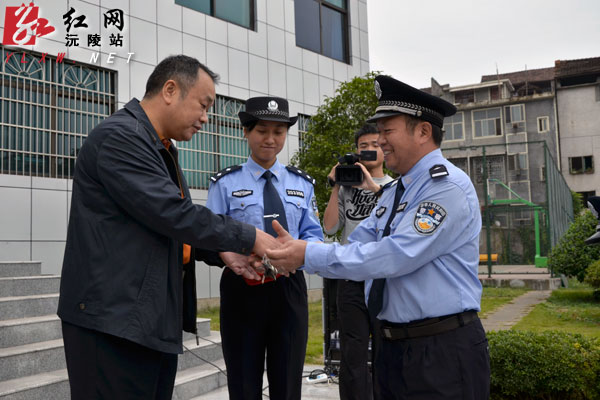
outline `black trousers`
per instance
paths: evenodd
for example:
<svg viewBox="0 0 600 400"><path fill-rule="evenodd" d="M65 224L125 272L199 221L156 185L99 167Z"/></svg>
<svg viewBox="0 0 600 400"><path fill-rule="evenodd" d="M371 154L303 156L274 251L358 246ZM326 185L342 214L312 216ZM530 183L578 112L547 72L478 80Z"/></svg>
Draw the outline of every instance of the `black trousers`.
<svg viewBox="0 0 600 400"><path fill-rule="evenodd" d="M72 400L114 399L165 400L171 400L177 367L177 354L162 353L121 338L93 330L62 322L64 346Z"/></svg>
<svg viewBox="0 0 600 400"><path fill-rule="evenodd" d="M337 280L337 302L340 333L341 359L340 363L339 390L341 400L368 400L373 398L372 382L368 366L369 349L368 351L371 329L371 325L368 310L365 303L364 282L359 282L348 280Z"/></svg>
<svg viewBox="0 0 600 400"><path fill-rule="evenodd" d="M380 348L376 355L375 366L377 373L376 385L384 399L411 400L483 400L489 398L490 373L488 343L479 318L470 323L454 330L433 336L411 339L391 341L384 339L379 341Z"/></svg>
<svg viewBox="0 0 600 400"><path fill-rule="evenodd" d="M226 268L223 272L220 284L221 298L220 314L222 347L227 370L227 377L230 400L245 399L262 400L263 376L266 355L267 373L270 398L276 400L299 400L301 396L302 374L308 335L308 305L306 284L302 270L292 274L289 278L281 277L274 282L270 282L263 285L248 286L242 278Z"/></svg>

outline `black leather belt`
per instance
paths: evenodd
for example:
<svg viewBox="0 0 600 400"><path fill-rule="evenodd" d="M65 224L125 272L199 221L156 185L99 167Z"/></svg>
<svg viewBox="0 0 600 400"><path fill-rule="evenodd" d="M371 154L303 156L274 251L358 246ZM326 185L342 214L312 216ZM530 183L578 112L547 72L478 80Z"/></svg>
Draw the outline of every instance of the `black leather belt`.
<svg viewBox="0 0 600 400"><path fill-rule="evenodd" d="M387 340L400 340L430 336L446 332L468 324L478 318L477 312L472 310L456 314L432 318L425 319L408 323L393 323L386 321L381 321L381 329L382 337Z"/></svg>

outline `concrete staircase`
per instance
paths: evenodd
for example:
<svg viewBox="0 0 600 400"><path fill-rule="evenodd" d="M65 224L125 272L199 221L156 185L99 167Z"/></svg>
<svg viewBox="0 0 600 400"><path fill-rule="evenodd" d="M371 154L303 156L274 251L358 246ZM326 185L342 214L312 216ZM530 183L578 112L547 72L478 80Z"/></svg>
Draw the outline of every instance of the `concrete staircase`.
<svg viewBox="0 0 600 400"><path fill-rule="evenodd" d="M35 399L54 400L62 400L69 399L69 386L64 354L60 321L56 314L60 277L41 275L41 262L0 262L0 400L31 400ZM226 384L226 377L215 367L203 360L210 361L224 370L219 332L210 332L210 319L197 319L199 339L198 346L194 335L184 334L185 353L179 357L178 368L173 398L177 400L188 400L218 388Z"/></svg>

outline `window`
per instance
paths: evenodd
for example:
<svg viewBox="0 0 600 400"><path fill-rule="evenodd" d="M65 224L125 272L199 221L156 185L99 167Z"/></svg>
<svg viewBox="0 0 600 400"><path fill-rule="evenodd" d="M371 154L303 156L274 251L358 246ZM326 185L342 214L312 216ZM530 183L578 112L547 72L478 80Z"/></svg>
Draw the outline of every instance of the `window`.
<svg viewBox="0 0 600 400"><path fill-rule="evenodd" d="M475 94L474 90L467 90L463 91L459 91L455 92L454 97L455 95L455 103L460 104L462 104L471 103L475 101Z"/></svg>
<svg viewBox="0 0 600 400"><path fill-rule="evenodd" d="M298 114L298 119L297 123L299 146L299 150L301 153L304 149L305 144L306 146L305 140L305 136L308 130L308 128L310 121L310 116L305 115L301 114Z"/></svg>
<svg viewBox="0 0 600 400"><path fill-rule="evenodd" d="M569 170L570 174L594 173L593 160L593 156L583 156L581 157L569 157Z"/></svg>
<svg viewBox="0 0 600 400"><path fill-rule="evenodd" d="M244 102L237 100L217 95L215 103L209 112L209 122L203 125L202 130L188 142L177 142L179 153L179 162L190 188L205 189L209 187L210 177L215 173L227 167L240 164L246 161L249 155L249 149L246 142L243 138L243 128L238 117L238 112L244 110Z"/></svg>
<svg viewBox="0 0 600 400"><path fill-rule="evenodd" d="M494 108L492 109L473 111L473 122L475 134L475 137L502 136L501 121L501 108Z"/></svg>
<svg viewBox="0 0 600 400"><path fill-rule="evenodd" d="M582 195L582 202L584 207L587 208L588 208L588 203L587 205L588 199L589 197L596 196L596 192L594 191L588 191L584 192L577 192Z"/></svg>
<svg viewBox="0 0 600 400"><path fill-rule="evenodd" d="M13 51L0 46L0 55L3 61L0 71L0 79L2 83L0 90L0 173L5 174L59 178L72 178L77 155L88 133L99 123L116 110L116 73L92 66L66 64L49 55L45 55L45 62L40 62L41 54L32 52L20 51L18 57L14 55L7 60L7 55Z"/></svg>
<svg viewBox="0 0 600 400"><path fill-rule="evenodd" d="M549 117L545 116L543 117L539 117L537 118L538 128L538 133L544 133L549 131Z"/></svg>
<svg viewBox="0 0 600 400"><path fill-rule="evenodd" d="M295 0L295 17L296 45L303 48L322 54L326 56L340 61L347 62L349 58L348 45L348 12L346 0Z"/></svg>
<svg viewBox="0 0 600 400"><path fill-rule="evenodd" d="M176 4L183 6L208 15L236 24L250 29L254 29L255 21L255 0L175 0Z"/></svg>
<svg viewBox="0 0 600 400"><path fill-rule="evenodd" d="M511 133L521 132L525 131L525 121L524 104L519 104L517 105L505 106L505 120L507 127L507 132L513 132Z"/></svg>
<svg viewBox="0 0 600 400"><path fill-rule="evenodd" d="M450 117L444 119L444 123L443 128L445 131L444 136L445 140L460 140L464 139L463 134L463 112L459 112L454 115Z"/></svg>
<svg viewBox="0 0 600 400"><path fill-rule="evenodd" d="M496 100L500 99L500 93L499 86L494 86L489 89L490 94L490 99L492 100Z"/></svg>
<svg viewBox="0 0 600 400"><path fill-rule="evenodd" d="M511 171L515 171L519 172L521 170L528 169L527 156L528 155L523 153L521 154L514 154L508 155L508 170Z"/></svg>

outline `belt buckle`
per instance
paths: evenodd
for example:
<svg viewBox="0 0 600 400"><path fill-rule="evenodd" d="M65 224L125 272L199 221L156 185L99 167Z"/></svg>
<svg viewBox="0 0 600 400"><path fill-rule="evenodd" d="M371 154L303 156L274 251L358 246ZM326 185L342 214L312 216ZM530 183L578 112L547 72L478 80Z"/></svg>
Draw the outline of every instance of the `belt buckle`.
<svg viewBox="0 0 600 400"><path fill-rule="evenodd" d="M392 336L391 329L389 328L384 327L381 329L384 337L385 338L389 340L393 339L392 338Z"/></svg>

